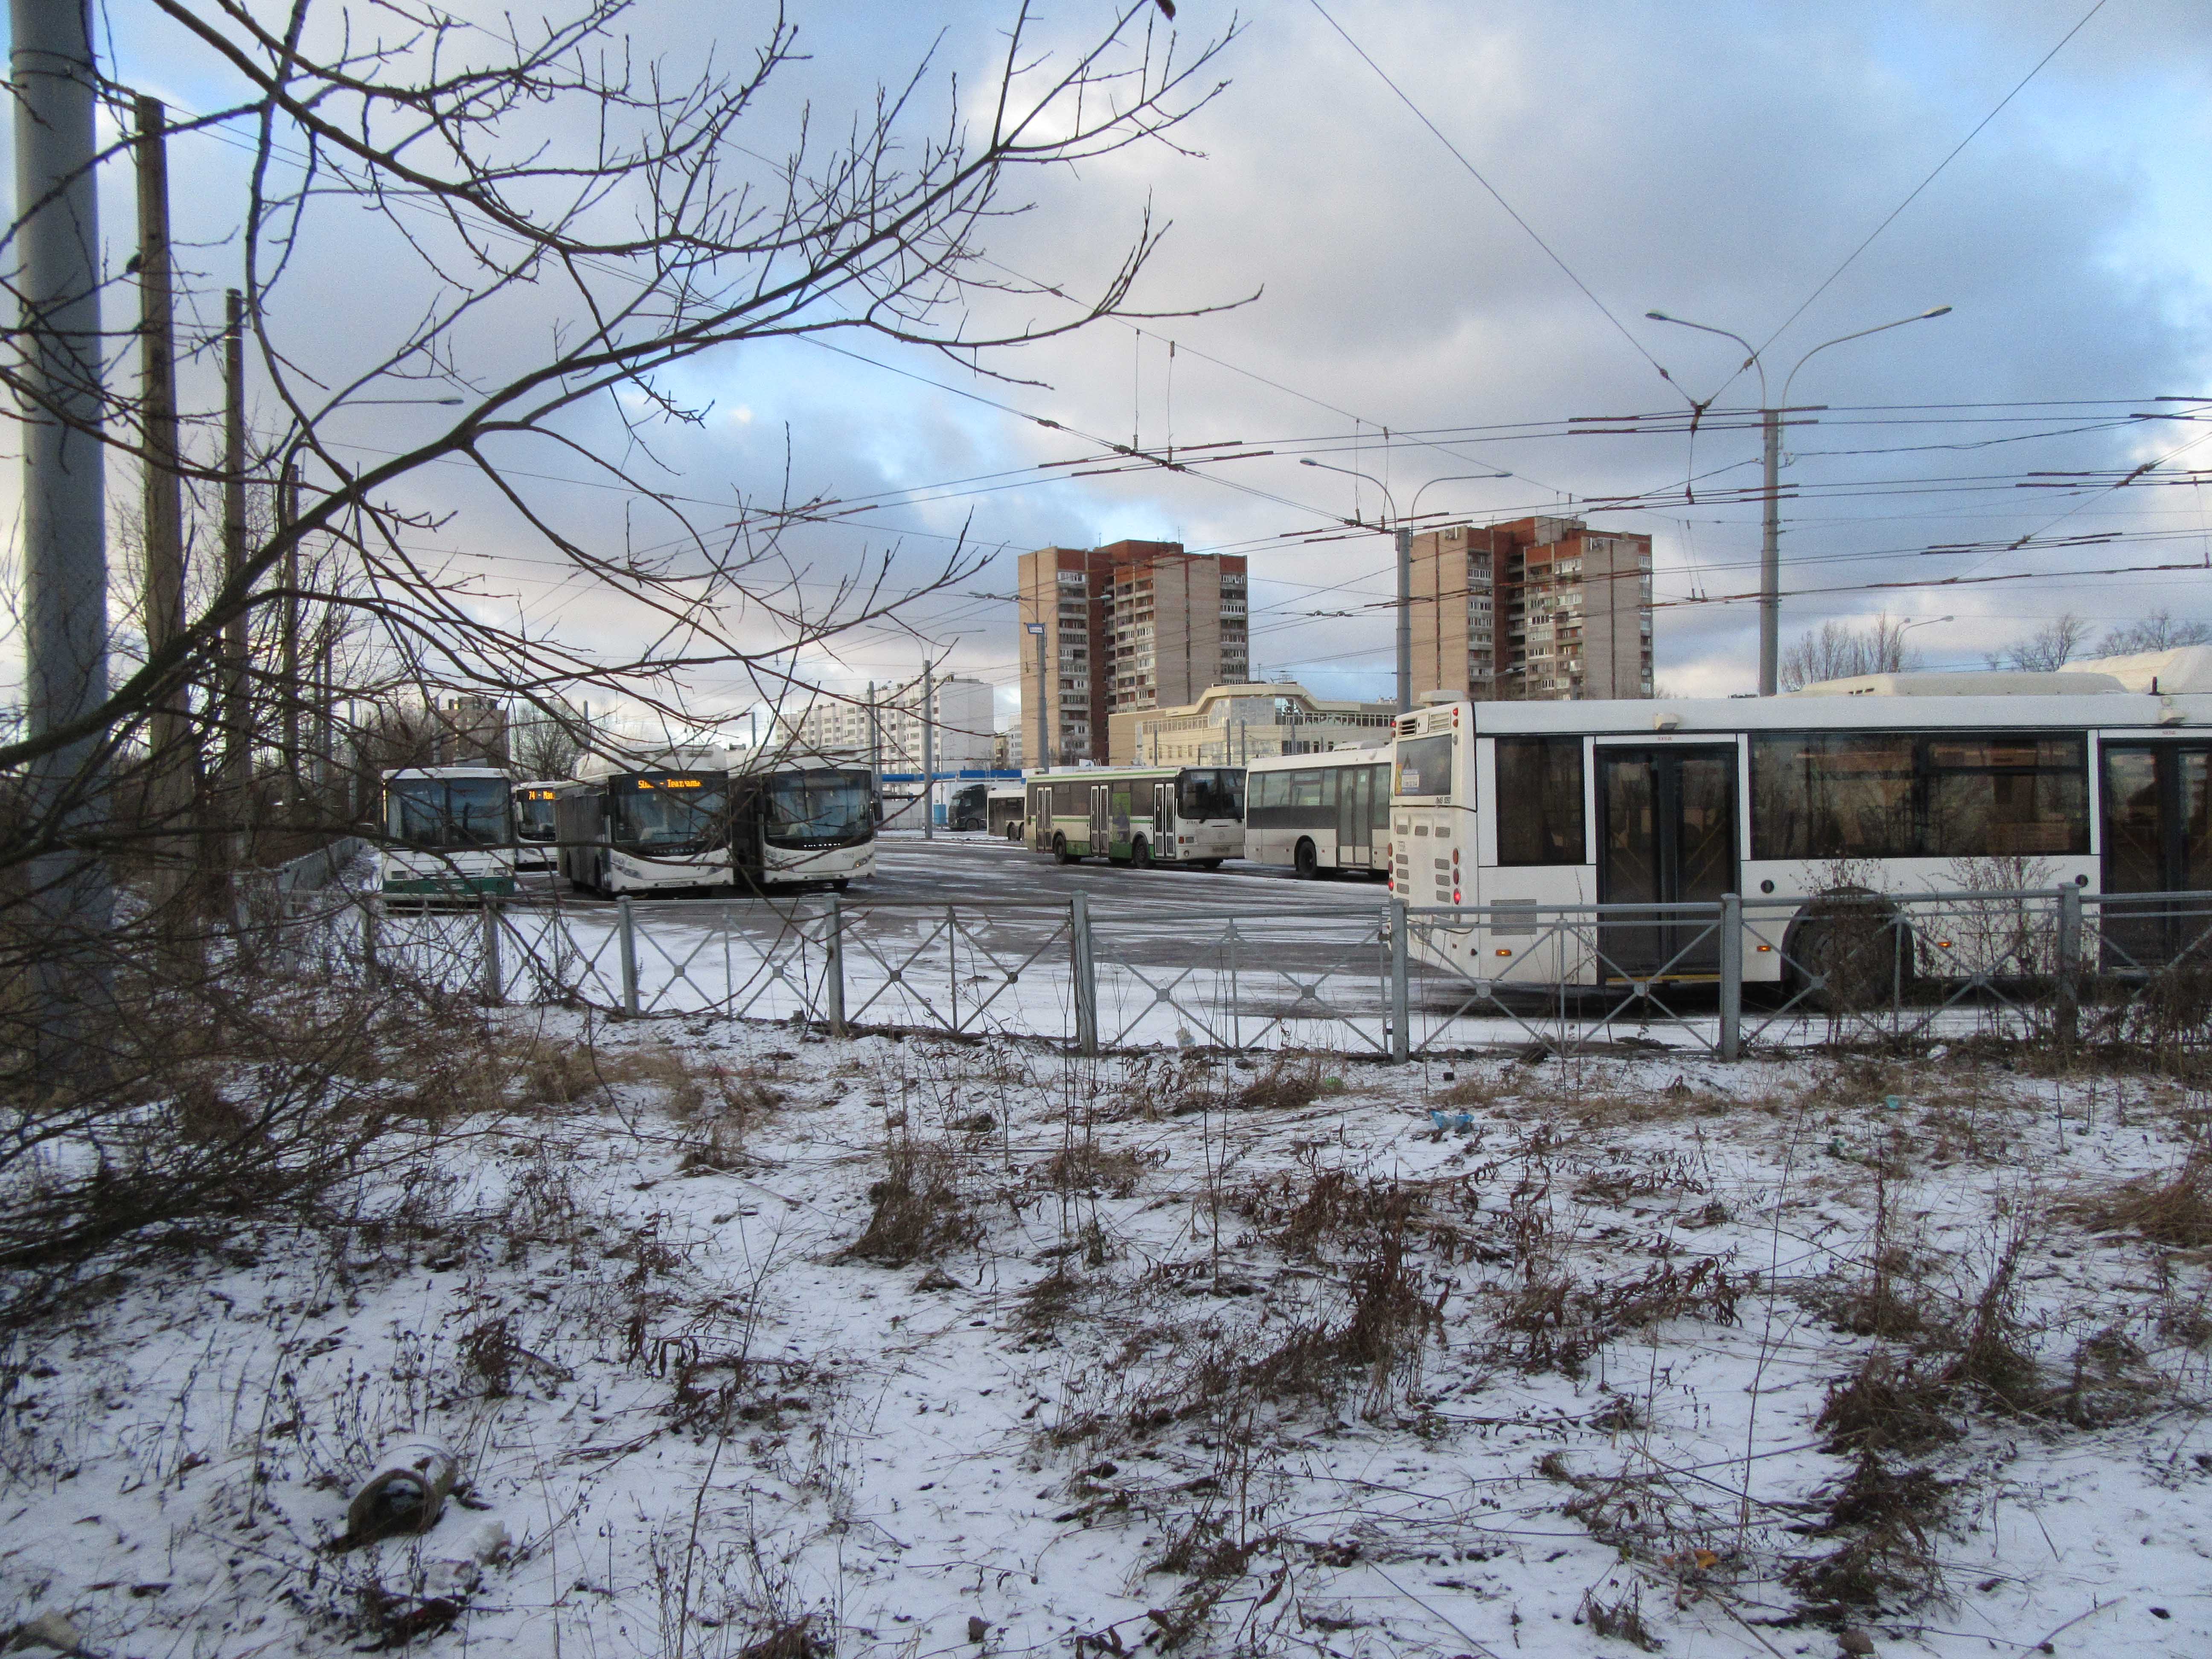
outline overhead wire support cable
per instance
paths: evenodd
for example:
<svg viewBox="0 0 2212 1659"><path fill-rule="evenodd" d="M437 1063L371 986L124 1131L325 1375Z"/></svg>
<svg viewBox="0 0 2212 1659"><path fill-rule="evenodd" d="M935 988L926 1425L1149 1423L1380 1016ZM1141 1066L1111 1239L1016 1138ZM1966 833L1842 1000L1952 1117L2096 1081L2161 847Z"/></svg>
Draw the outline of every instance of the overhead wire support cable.
<svg viewBox="0 0 2212 1659"><path fill-rule="evenodd" d="M1674 380L1671 374L1577 274L1416 103L1323 6L1321 0L1309 0L1313 8L1332 28L1588 300L1630 345L1671 386L1695 409L1696 404Z"/></svg>

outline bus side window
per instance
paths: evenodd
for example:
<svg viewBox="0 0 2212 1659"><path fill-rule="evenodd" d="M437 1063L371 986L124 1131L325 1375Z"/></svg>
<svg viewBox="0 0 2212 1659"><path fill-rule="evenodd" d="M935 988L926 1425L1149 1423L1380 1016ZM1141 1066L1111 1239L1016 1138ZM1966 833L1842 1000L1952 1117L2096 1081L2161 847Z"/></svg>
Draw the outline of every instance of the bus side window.
<svg viewBox="0 0 2212 1659"><path fill-rule="evenodd" d="M1500 738L1496 744L1498 854L1499 865L1515 866L1581 865L1584 860L1583 746L1580 738Z"/></svg>

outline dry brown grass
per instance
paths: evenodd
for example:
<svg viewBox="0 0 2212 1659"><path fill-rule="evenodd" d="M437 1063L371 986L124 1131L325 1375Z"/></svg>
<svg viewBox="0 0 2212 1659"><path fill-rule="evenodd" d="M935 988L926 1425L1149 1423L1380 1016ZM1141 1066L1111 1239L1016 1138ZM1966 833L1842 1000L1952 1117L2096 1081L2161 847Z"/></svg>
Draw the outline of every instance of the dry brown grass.
<svg viewBox="0 0 2212 1659"><path fill-rule="evenodd" d="M2192 1151L2180 1166L2162 1180L2130 1182L2106 1194L2070 1206L2083 1221L2099 1231L2132 1231L2150 1242L2175 1248L2200 1249L2212 1244L2212 1154L2199 1147Z"/></svg>
<svg viewBox="0 0 2212 1659"><path fill-rule="evenodd" d="M1863 1453L1893 1451L1913 1455L1957 1437L1960 1430L1948 1411L1952 1390L1937 1373L1917 1365L1912 1358L1878 1350L1869 1353L1853 1374L1832 1386L1814 1425L1826 1433L1830 1451Z"/></svg>
<svg viewBox="0 0 2212 1659"><path fill-rule="evenodd" d="M1940 1480L1926 1468L1893 1470L1871 1452L1863 1453L1820 1522L1803 1529L1814 1537L1842 1536L1844 1541L1827 1553L1799 1559L1786 1570L1785 1580L1808 1600L1809 1611L1831 1619L1888 1602L1911 1603L1936 1591L1942 1583L1942 1567L1932 1549L1931 1535L1948 1507L1954 1484Z"/></svg>
<svg viewBox="0 0 2212 1659"><path fill-rule="evenodd" d="M1686 1261L1660 1261L1632 1279L1583 1281L1565 1268L1532 1273L1522 1282L1492 1293L1497 1316L1491 1347L1493 1358L1531 1370L1554 1370L1576 1376L1601 1348L1626 1332L1677 1318L1696 1318L1724 1324L1735 1324L1741 1283L1712 1257Z"/></svg>
<svg viewBox="0 0 2212 1659"><path fill-rule="evenodd" d="M964 1188L965 1160L951 1146L898 1132L886 1151L886 1172L867 1192L873 1208L867 1226L844 1255L894 1267L933 1259L981 1237L983 1227Z"/></svg>
<svg viewBox="0 0 2212 1659"><path fill-rule="evenodd" d="M1326 1094L1341 1091L1342 1079L1326 1072L1322 1056L1285 1054L1271 1059L1266 1069L1238 1090L1231 1097L1230 1104L1243 1109L1291 1110L1304 1109Z"/></svg>

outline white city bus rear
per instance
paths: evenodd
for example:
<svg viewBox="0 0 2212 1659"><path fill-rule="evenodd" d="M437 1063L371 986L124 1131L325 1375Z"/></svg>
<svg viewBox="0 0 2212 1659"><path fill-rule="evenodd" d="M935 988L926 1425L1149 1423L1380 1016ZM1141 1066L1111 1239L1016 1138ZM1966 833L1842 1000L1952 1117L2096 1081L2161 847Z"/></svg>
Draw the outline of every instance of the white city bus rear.
<svg viewBox="0 0 2212 1659"><path fill-rule="evenodd" d="M1705 976L1717 971L1720 942L1707 921L1675 921L1662 910L1607 921L1595 957L1537 924L1539 906L1711 902L1730 892L1760 900L1810 901L1830 896L2072 886L2105 895L2212 888L2212 696L2136 695L2100 674L1893 677L1770 699L1436 703L1399 717L1390 830L1393 891L1413 907L1491 907L1481 926L1424 927L1416 948L1478 977L1547 981ZM1778 981L1818 917L1802 903L1763 910L1743 942L1746 981Z"/></svg>

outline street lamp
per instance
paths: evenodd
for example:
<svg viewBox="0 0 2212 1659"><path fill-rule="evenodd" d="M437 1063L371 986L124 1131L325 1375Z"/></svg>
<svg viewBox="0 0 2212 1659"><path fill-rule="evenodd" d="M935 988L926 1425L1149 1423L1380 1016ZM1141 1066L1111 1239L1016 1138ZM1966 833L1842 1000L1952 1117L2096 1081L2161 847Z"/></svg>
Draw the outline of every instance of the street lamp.
<svg viewBox="0 0 2212 1659"><path fill-rule="evenodd" d="M1759 696L1776 696L1778 678L1779 557L1778 477L1782 417L1788 411L1789 390L1796 374L1814 356L1835 345L1949 313L1953 307L1946 304L1899 319L1850 333L1816 345L1802 356L1785 379L1780 405L1770 404L1761 348L1756 348L1732 331L1651 310L1645 313L1648 319L1721 336L1742 345L1748 355L1739 369L1755 368L1759 377L1764 451L1764 520L1760 574L1760 614Z"/></svg>
<svg viewBox="0 0 2212 1659"><path fill-rule="evenodd" d="M1411 550L1412 525L1421 494L1432 485L1443 483L1499 479L1513 476L1508 471L1493 471L1474 475L1455 475L1428 480L1414 492L1412 512L1400 519L1389 487L1368 473L1302 457L1300 465L1365 479L1381 490L1394 520L1398 577L1396 610L1397 705L1401 714L1411 708L1412 653L1411 603Z"/></svg>

